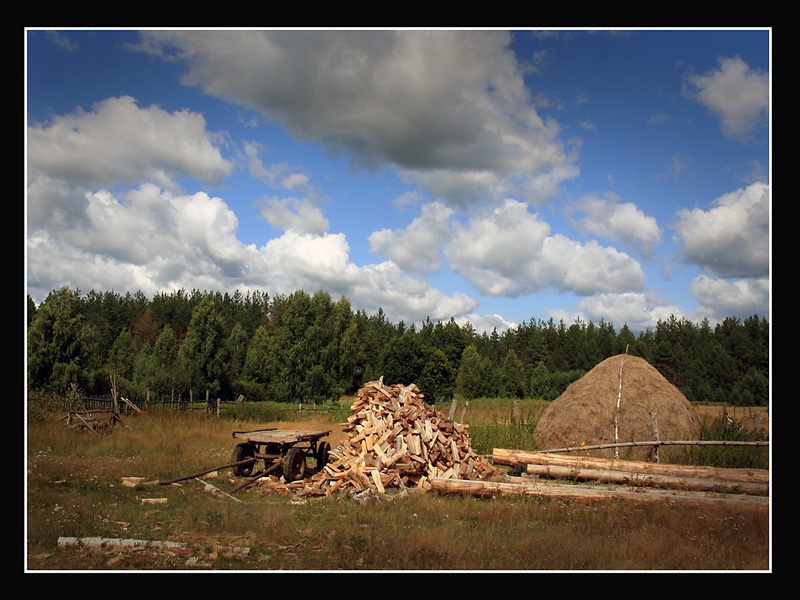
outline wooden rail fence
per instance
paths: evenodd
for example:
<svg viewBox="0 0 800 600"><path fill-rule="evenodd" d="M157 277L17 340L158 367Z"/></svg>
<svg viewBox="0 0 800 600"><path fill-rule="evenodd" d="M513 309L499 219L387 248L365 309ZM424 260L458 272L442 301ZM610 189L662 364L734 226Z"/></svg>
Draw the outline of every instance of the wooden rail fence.
<svg viewBox="0 0 800 600"><path fill-rule="evenodd" d="M114 401L113 396L92 396L78 399L82 411L96 411L117 410L121 413L127 414L132 412L149 410L204 411L220 415L225 408L237 404L237 400L222 400L218 398L207 401L185 398L143 398L135 397L125 398L126 402ZM337 404L325 404L307 403L291 404L287 403L286 406L277 409L284 413L327 414L338 413L349 414L349 407ZM55 406L68 410L75 406L68 399L54 399Z"/></svg>

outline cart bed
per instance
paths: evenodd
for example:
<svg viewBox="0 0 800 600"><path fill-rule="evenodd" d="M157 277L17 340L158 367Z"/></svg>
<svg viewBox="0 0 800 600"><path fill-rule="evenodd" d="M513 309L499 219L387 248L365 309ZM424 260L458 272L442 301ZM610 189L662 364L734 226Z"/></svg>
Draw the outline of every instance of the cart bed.
<svg viewBox="0 0 800 600"><path fill-rule="evenodd" d="M233 438L240 439L250 442L263 443L293 444L303 441L312 441L317 440L329 434L331 431L310 431L288 430L264 429L266 430L240 431L233 432Z"/></svg>

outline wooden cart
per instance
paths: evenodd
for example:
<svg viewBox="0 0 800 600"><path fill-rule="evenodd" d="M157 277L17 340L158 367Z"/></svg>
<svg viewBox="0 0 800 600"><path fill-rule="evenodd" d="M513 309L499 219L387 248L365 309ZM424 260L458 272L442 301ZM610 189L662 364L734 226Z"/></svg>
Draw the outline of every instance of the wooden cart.
<svg viewBox="0 0 800 600"><path fill-rule="evenodd" d="M330 431L313 431L279 430L273 428L248 431L236 431L232 434L235 439L242 440L234 449L232 455L232 463L243 463L234 467L234 471L237 475L246 477L251 475L257 460L264 460L266 472L274 472L281 468L284 478L287 483L304 478L307 469L306 457L316 458L316 470L319 471L328 461L330 446L328 442L320 439L331 433Z"/></svg>

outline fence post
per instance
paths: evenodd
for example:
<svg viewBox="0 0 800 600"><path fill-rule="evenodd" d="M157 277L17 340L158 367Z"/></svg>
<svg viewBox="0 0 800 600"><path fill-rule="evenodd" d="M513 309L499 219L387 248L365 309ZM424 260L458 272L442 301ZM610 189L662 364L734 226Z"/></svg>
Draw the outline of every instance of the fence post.
<svg viewBox="0 0 800 600"><path fill-rule="evenodd" d="M460 423L464 424L465 420L465 416L467 411L469 401L467 400L466 399L465 404L461 414Z"/></svg>
<svg viewBox="0 0 800 600"><path fill-rule="evenodd" d="M457 399L454 397L452 400L448 417L450 420L454 420L455 413L457 406Z"/></svg>
<svg viewBox="0 0 800 600"><path fill-rule="evenodd" d="M657 414L654 410L651 414L652 418L653 434L653 441L659 441L658 427ZM654 445L651 449L652 454L653 462L658 463L659 461L659 445Z"/></svg>

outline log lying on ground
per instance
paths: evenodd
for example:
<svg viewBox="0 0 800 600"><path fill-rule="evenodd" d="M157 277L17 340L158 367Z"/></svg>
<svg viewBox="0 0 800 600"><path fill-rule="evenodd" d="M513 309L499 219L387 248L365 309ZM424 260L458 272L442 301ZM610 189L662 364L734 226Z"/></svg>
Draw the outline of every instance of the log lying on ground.
<svg viewBox="0 0 800 600"><path fill-rule="evenodd" d="M473 450L467 426L455 422L441 415L424 401L424 396L415 385L385 385L382 378L365 384L359 391L344 429L349 435L348 442L330 451L330 462L312 479L312 483L331 493L338 490L362 491L372 489L384 494L387 487L398 486L428 488L430 478L479 480L490 476L496 470L488 461Z"/></svg>
<svg viewBox="0 0 800 600"><path fill-rule="evenodd" d="M709 490L760 495L767 495L769 491L769 471L754 469L735 469L700 466L667 464L593 457L560 455L504 449L493 449L493 463L526 468L528 473L543 476L614 482L633 485L667 487L690 490Z"/></svg>
<svg viewBox="0 0 800 600"><path fill-rule="evenodd" d="M613 490L585 485L567 485L555 486L532 483L518 483L491 481L476 481L433 479L430 482L430 489L436 493L470 495L482 497L490 497L506 495L548 497L569 500L597 501L612 500L643 502L656 501L661 503L667 501L724 505L736 504L744 506L769 508L769 498L743 495L733 496L707 495L658 491L641 492L626 490Z"/></svg>
<svg viewBox="0 0 800 600"><path fill-rule="evenodd" d="M149 548L172 550L181 550L190 549L192 545L186 542L133 539L123 538L88 537L70 537L60 536L57 541L59 548L82 547L100 548L113 550L130 549L138 550ZM217 551L226 553L248 555L250 551L250 547L238 546L216 546ZM194 546L203 547L201 543Z"/></svg>
<svg viewBox="0 0 800 600"><path fill-rule="evenodd" d="M528 464L525 471L530 475L560 479L574 479L584 481L606 482L636 486L642 486L697 491L713 491L757 495L768 495L769 489L767 485L720 480L721 479L658 475L620 470L600 469L581 469L565 466Z"/></svg>
<svg viewBox="0 0 800 600"><path fill-rule="evenodd" d="M509 449L495 449L493 451L493 463L522 467L530 464L567 466L580 469L587 468L608 469L680 477L704 477L736 482L769 484L769 471L758 469L738 469L691 465L668 464L573 455L569 456Z"/></svg>
<svg viewBox="0 0 800 600"><path fill-rule="evenodd" d="M236 498L214 486L204 481L198 477L196 480L203 484L203 491L215 496L228 498L237 502L241 502L241 499Z"/></svg>

